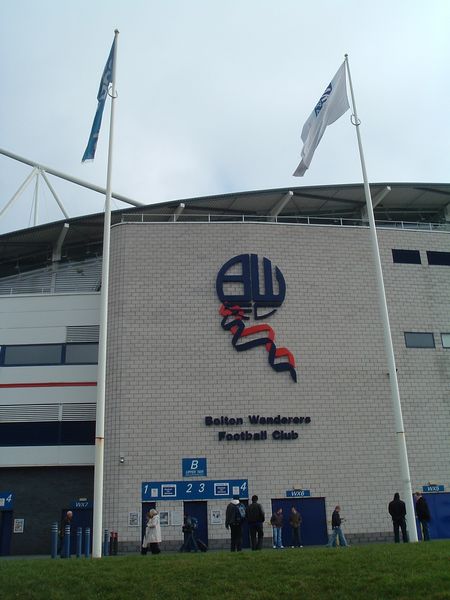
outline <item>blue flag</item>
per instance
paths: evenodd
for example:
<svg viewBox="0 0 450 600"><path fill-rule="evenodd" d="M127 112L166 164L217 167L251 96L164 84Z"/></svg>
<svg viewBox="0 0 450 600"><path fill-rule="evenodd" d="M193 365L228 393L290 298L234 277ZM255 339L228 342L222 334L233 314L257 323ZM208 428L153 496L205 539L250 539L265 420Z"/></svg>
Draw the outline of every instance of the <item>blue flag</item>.
<svg viewBox="0 0 450 600"><path fill-rule="evenodd" d="M82 162L94 159L99 135L102 119L105 102L108 94L109 85L112 81L114 50L115 41L114 39L108 59L103 72L97 97L98 104L91 131L87 146L82 159Z"/></svg>

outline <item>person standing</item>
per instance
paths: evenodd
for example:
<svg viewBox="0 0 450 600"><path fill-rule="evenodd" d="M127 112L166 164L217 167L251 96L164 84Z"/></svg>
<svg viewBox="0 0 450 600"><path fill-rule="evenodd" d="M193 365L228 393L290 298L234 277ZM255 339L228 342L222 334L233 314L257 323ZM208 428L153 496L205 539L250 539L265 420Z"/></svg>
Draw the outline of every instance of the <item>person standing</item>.
<svg viewBox="0 0 450 600"><path fill-rule="evenodd" d="M157 509L151 509L147 516L147 520L146 529L142 546L144 548L150 547L151 554L159 554L161 550L159 546L162 540L161 535L160 518Z"/></svg>
<svg viewBox="0 0 450 600"><path fill-rule="evenodd" d="M327 547L336 547L336 539L339 538L339 545L343 547L349 546L344 535L341 528L341 524L343 520L340 515L341 508L338 504L333 511L332 516L332 522L331 520L332 532L328 542Z"/></svg>
<svg viewBox="0 0 450 600"><path fill-rule="evenodd" d="M61 558L65 558L65 530L67 525L71 526L72 522L73 514L72 510L68 510L62 520L60 525L59 536L59 542L60 546L59 551ZM69 549L69 555L70 553L70 547Z"/></svg>
<svg viewBox="0 0 450 600"><path fill-rule="evenodd" d="M189 552L192 550L197 553L198 549L197 541L195 537L195 531L198 526L197 519L187 514L184 518L184 523L182 527L182 531L184 536L184 540L179 552Z"/></svg>
<svg viewBox="0 0 450 600"><path fill-rule="evenodd" d="M389 513L392 518L394 534L394 540L396 544L400 542L399 532L399 528L401 529L403 541L404 543L408 542L408 538L405 519L406 515L406 507L404 502L400 500L399 493L395 493L393 500L389 503L388 508Z"/></svg>
<svg viewBox="0 0 450 600"><path fill-rule="evenodd" d="M270 521L272 526L273 532L273 548L284 548L282 541L283 514L282 508L280 506L272 515Z"/></svg>
<svg viewBox="0 0 450 600"><path fill-rule="evenodd" d="M233 498L227 507L225 525L226 529L230 528L231 532L231 544L230 548L232 552L242 550L242 524L245 518L245 506L240 503L239 496L233 496Z"/></svg>
<svg viewBox="0 0 450 600"><path fill-rule="evenodd" d="M415 495L416 499L416 503L415 507L417 516L421 526L422 532L422 537L423 541L428 541L430 540L428 524L431 518L429 508L427 503L421 492L416 492Z"/></svg>
<svg viewBox="0 0 450 600"><path fill-rule="evenodd" d="M252 550L262 550L264 532L263 531L263 524L265 520L265 514L261 504L258 503L258 495L252 495L252 502L247 509L247 517Z"/></svg>
<svg viewBox="0 0 450 600"><path fill-rule="evenodd" d="M292 506L290 515L289 519L289 523L291 527L292 536L291 541L291 548L298 547L303 547L301 544L300 528L302 521L301 515L294 505Z"/></svg>

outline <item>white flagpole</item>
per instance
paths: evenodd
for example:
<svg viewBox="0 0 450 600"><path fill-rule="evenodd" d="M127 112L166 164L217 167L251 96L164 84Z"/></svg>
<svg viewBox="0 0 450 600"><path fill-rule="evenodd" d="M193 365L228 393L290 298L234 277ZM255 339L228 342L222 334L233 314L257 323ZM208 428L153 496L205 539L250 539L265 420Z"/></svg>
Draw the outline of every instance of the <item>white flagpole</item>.
<svg viewBox="0 0 450 600"><path fill-rule="evenodd" d="M92 558L98 558L102 557L102 532L103 498L104 443L105 412L106 363L107 341L108 301L109 277L110 241L111 213L111 181L113 146L114 118L116 93L116 65L118 36L119 31L115 29L113 64L112 68L110 125L107 172L103 241L102 278L100 314L100 328L98 365L96 424L95 460L94 473L93 531L93 543Z"/></svg>
<svg viewBox="0 0 450 600"><path fill-rule="evenodd" d="M360 122L358 118L350 71L348 57L346 53L345 60L349 81L353 110L353 123L356 129L364 186L365 195L373 257L375 265L380 309L382 316L386 357L388 362L392 404L394 413L398 450L403 488L403 499L406 505L409 539L414 542L418 541L412 493L411 481L402 413L393 345L384 284L372 202L366 169L360 133Z"/></svg>

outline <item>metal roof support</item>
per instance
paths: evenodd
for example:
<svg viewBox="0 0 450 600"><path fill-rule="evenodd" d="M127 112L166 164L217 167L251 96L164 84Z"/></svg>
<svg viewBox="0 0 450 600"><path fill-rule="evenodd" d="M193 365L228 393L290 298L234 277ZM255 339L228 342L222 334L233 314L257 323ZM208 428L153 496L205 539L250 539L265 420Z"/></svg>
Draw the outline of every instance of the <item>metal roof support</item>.
<svg viewBox="0 0 450 600"><path fill-rule="evenodd" d="M44 170L40 169L39 168L39 173L43 178L54 198L61 210L65 217L65 218L69 219L70 218L63 205L61 201L50 183L46 175Z"/></svg>
<svg viewBox="0 0 450 600"><path fill-rule="evenodd" d="M176 222L183 211L184 211L185 205L184 203L180 203L176 208L173 214L173 221Z"/></svg>
<svg viewBox="0 0 450 600"><path fill-rule="evenodd" d="M291 199L293 195L293 191L288 191L274 206L271 210L270 212L270 216L273 217L272 220L275 221L277 216L281 213L284 208Z"/></svg>
<svg viewBox="0 0 450 600"><path fill-rule="evenodd" d="M54 245L53 248L52 258L52 262L57 262L61 260L61 252L63 243L69 229L69 223L64 223L60 233L58 239Z"/></svg>
<svg viewBox="0 0 450 600"><path fill-rule="evenodd" d="M28 186L34 177L38 176L39 169L35 166L16 192L9 201L0 211L0 218L7 210L20 196L25 190Z"/></svg>
<svg viewBox="0 0 450 600"><path fill-rule="evenodd" d="M77 185L90 189L103 195L106 195L106 189L65 174L49 167L42 165L20 156L12 153L0 148L0 154L29 165L39 169L47 173L68 181ZM112 193L112 197L118 200L138 207L145 205L142 203L131 199L119 194Z"/></svg>
<svg viewBox="0 0 450 600"><path fill-rule="evenodd" d="M391 186L386 186L385 188L380 191L377 195L372 198L372 207L374 208L381 203L384 198L389 194L391 190ZM369 218L368 220L367 208L365 205L362 209L361 213L361 217L362 221L364 221L368 222Z"/></svg>
<svg viewBox="0 0 450 600"><path fill-rule="evenodd" d="M444 211L445 220L448 222L450 222L450 203L446 205Z"/></svg>

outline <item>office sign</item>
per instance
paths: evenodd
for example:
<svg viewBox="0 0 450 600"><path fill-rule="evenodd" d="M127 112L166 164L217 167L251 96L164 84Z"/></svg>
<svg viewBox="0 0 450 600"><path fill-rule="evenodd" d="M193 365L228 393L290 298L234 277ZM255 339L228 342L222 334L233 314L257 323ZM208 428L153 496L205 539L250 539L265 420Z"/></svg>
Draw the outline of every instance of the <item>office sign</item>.
<svg viewBox="0 0 450 600"><path fill-rule="evenodd" d="M3 510L13 510L14 495L13 493L9 491L4 491L6 492L0 492L0 511Z"/></svg>
<svg viewBox="0 0 450 600"><path fill-rule="evenodd" d="M440 492L444 492L445 490L445 486L443 485L427 485L422 487L423 492L427 493Z"/></svg>
<svg viewBox="0 0 450 600"><path fill-rule="evenodd" d="M289 498L294 498L309 497L312 495L311 494L310 490L304 489L296 489L292 490L292 489L286 491L286 497Z"/></svg>

